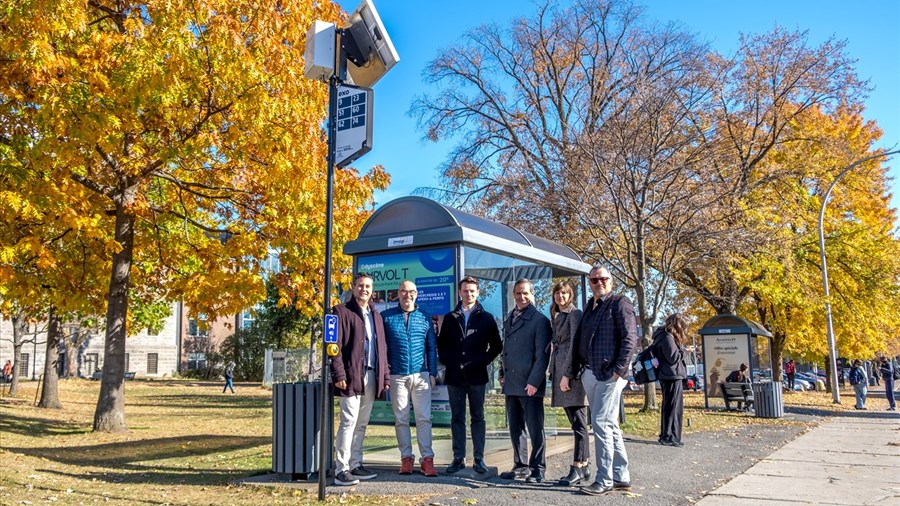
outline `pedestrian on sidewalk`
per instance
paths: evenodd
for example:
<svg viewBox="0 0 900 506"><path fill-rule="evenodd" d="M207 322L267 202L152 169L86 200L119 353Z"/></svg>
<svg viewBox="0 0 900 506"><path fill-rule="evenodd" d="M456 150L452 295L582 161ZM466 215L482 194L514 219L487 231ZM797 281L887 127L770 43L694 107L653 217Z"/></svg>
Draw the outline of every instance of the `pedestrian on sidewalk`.
<svg viewBox="0 0 900 506"><path fill-rule="evenodd" d="M788 390L792 392L794 391L795 383L795 379L796 367L793 359L791 357L784 366L784 373L786 374L788 382Z"/></svg>
<svg viewBox="0 0 900 506"><path fill-rule="evenodd" d="M338 316L338 336L339 352L330 362L335 396L339 397L340 420L335 443L335 459L336 463L335 484L346 486L358 484L359 480L373 479L378 475L363 466L363 441L375 399L382 399L390 384L383 320L371 299L373 291L373 278L366 274L358 274L353 282L352 297L348 302L333 307L332 312Z"/></svg>
<svg viewBox="0 0 900 506"><path fill-rule="evenodd" d="M604 495L615 489L629 490L631 485L627 454L618 420L619 407L637 340L633 303L628 297L613 293L613 280L607 268L596 265L590 272L589 279L593 296L584 311L574 345L576 349L572 367L582 379L591 409L595 443L595 454L598 467L594 483L580 490L589 495Z"/></svg>
<svg viewBox="0 0 900 506"><path fill-rule="evenodd" d="M446 367L445 376L451 412L451 429L453 460L446 470L450 475L466 467L466 404L468 400L474 459L473 469L480 474L488 473L488 469L483 459L486 440L486 424L484 415L485 393L488 380L488 367L502 350L502 343L496 321L493 315L484 309L477 299L479 295L479 285L477 279L466 275L459 283L459 302L456 309L444 316L438 336L438 358Z"/></svg>
<svg viewBox="0 0 900 506"><path fill-rule="evenodd" d="M232 360L226 366L224 370L225 384L223 391L224 394L229 388L231 391L231 393L235 393L233 382L234 372L236 365Z"/></svg>
<svg viewBox="0 0 900 506"><path fill-rule="evenodd" d="M434 477L438 475L433 463L434 455L432 444L431 400L432 390L435 386L437 374L437 339L429 316L419 309L416 302L418 292L415 284L409 280L401 282L398 289L399 306L382 311L390 375L391 404L395 418L395 431L401 456L400 475L412 475L415 458L411 443L410 406L415 413L417 442L420 455L420 470L425 476Z"/></svg>
<svg viewBox="0 0 900 506"><path fill-rule="evenodd" d="M865 410L866 408L865 404L867 395L867 389L868 379L860 359L855 359L849 374L849 381L855 392L856 400L855 410Z"/></svg>
<svg viewBox="0 0 900 506"><path fill-rule="evenodd" d="M545 393L549 360L549 350L552 330L549 319L534 307L534 285L527 279L519 279L514 286L514 296L515 306L505 319L503 325L504 337L500 380L505 397L509 431L513 449L514 466L512 470L500 474L501 478L511 480L524 477L528 483L540 483L544 481L546 440L544 430L544 413L543 398ZM530 437L531 449L528 454L528 441Z"/></svg>
<svg viewBox="0 0 900 506"><path fill-rule="evenodd" d="M687 376L687 369L685 359L685 344L687 329L687 322L680 314L676 313L668 316L663 327L658 328L654 333L652 345L656 356L659 360L659 368L658 372L662 393L661 425L659 439L659 444L677 447L683 446L682 437L683 407L683 383Z"/></svg>
<svg viewBox="0 0 900 506"><path fill-rule="evenodd" d="M884 380L885 393L889 404L889 411L896 411L896 403L894 393L896 371L893 364L885 355L880 358L880 363L879 370Z"/></svg>
<svg viewBox="0 0 900 506"><path fill-rule="evenodd" d="M559 486L574 486L590 478L590 468L589 464L590 452L587 424L587 399L581 379L575 379L570 376L574 346L574 336L583 313L574 306L576 286L570 281L560 281L552 289L552 304L550 310L552 329L550 372L552 388L551 397L551 407L563 407L572 429L574 437L574 455L569 474L556 482Z"/></svg>

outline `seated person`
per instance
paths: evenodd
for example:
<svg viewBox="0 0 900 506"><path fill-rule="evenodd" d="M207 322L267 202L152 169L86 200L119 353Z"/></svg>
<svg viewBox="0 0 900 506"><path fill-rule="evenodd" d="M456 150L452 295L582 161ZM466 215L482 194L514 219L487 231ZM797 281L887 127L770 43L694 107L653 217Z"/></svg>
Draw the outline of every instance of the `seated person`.
<svg viewBox="0 0 900 506"><path fill-rule="evenodd" d="M739 368L739 370L732 371L726 378L726 382L733 382L750 383L750 381L746 374L748 367L746 364L742 363Z"/></svg>
<svg viewBox="0 0 900 506"><path fill-rule="evenodd" d="M750 383L750 379L747 375L748 366L742 362L739 369L732 372L726 377L726 382L745 383ZM745 406L743 401L737 401L737 410L749 410L750 406L748 402ZM746 397L746 390L745 395Z"/></svg>

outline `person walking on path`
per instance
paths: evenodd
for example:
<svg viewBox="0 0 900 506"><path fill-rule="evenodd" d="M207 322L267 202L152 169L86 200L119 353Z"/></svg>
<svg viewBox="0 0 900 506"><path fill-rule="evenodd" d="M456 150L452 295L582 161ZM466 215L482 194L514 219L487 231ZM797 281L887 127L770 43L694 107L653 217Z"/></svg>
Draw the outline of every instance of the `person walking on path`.
<svg viewBox="0 0 900 506"><path fill-rule="evenodd" d="M896 372L894 366L886 356L881 356L880 361L879 370L884 381L885 393L889 406L887 410L892 411L896 411L896 404L894 392Z"/></svg>
<svg viewBox="0 0 900 506"><path fill-rule="evenodd" d="M474 461L473 469L480 474L488 473L488 469L483 459L486 440L486 425L484 415L485 392L488 381L488 366L500 354L502 347L498 326L493 315L485 310L478 301L479 285L475 278L467 276L459 282L459 305L444 317L438 337L438 358L446 367L445 376L451 412L451 430L453 459L446 472L452 474L465 468L466 444L466 404L468 400Z"/></svg>
<svg viewBox="0 0 900 506"><path fill-rule="evenodd" d="M336 471L335 480L336 485L355 485L361 480L373 479L378 475L363 467L363 441L375 399L382 398L389 387L390 373L388 364L383 321L371 300L373 288L373 278L365 274L359 274L353 282L353 296L347 303L335 306L332 311L338 318L338 354L331 360L331 371L335 396L339 396L340 422L336 435L335 450Z"/></svg>
<svg viewBox="0 0 900 506"><path fill-rule="evenodd" d="M589 495L603 495L615 489L628 490L631 486L627 455L618 421L618 414L622 393L628 382L627 377L637 338L633 304L628 297L613 293L613 280L607 268L597 266L590 271L589 278L593 296L585 310L576 335L572 375L577 370L582 379L591 409L595 443L595 453L598 467L595 482L580 491Z"/></svg>
<svg viewBox="0 0 900 506"><path fill-rule="evenodd" d="M400 283L398 291L399 306L382 311L390 376L391 403L395 419L395 431L401 456L400 474L407 475L412 474L415 457L412 450L410 423L410 406L414 410L416 421L416 433L420 457L420 469L425 476L434 477L438 475L433 462L431 407L431 397L437 374L437 339L433 329L430 316L421 311L415 304L418 292L415 283L406 280Z"/></svg>
<svg viewBox="0 0 900 506"><path fill-rule="evenodd" d="M680 314L676 313L667 317L664 326L657 329L653 335L653 349L659 361L659 376L662 394L661 425L659 443L663 445L679 447L683 446L682 437L683 407L683 383L687 376L687 369L685 359L685 344L687 329L687 322Z"/></svg>
<svg viewBox="0 0 900 506"><path fill-rule="evenodd" d="M590 470L589 462L590 452L587 425L587 399L581 379L575 379L569 376L572 364L574 335L583 313L574 306L575 296L575 286L569 281L560 281L553 287L550 314L552 329L550 372L552 388L551 395L551 407L563 407L572 428L574 437L574 452L573 461L568 474L557 481L557 485L564 486L576 485L589 478Z"/></svg>
<svg viewBox="0 0 900 506"><path fill-rule="evenodd" d="M860 410L865 410L866 408L865 404L867 395L867 389L868 379L860 359L855 359L852 367L849 373L849 381L855 392L856 402L855 409Z"/></svg>
<svg viewBox="0 0 900 506"><path fill-rule="evenodd" d="M236 365L232 360L226 366L224 370L225 384L223 391L224 394L229 388L231 391L231 393L235 393L233 382L234 372Z"/></svg>
<svg viewBox="0 0 900 506"><path fill-rule="evenodd" d="M795 385L795 377L796 369L795 364L792 358L784 365L784 372L787 377L788 383L788 390L793 392Z"/></svg>
<svg viewBox="0 0 900 506"><path fill-rule="evenodd" d="M505 396L509 431L513 448L514 468L499 475L504 479L526 478L528 483L540 483L544 481L546 441L544 431L544 413L543 398L545 394L549 356L550 337L552 332L549 319L534 307L534 285L527 279L519 279L514 286L515 307L504 321L503 330L504 336L500 382ZM526 464L525 458L528 448L529 436L531 441L531 450Z"/></svg>

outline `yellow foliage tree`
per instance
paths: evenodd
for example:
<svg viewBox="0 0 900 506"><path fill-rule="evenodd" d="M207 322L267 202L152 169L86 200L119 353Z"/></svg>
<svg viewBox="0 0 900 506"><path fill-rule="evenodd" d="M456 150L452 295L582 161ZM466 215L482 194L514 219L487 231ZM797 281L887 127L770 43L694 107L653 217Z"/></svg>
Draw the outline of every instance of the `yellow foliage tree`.
<svg viewBox="0 0 900 506"><path fill-rule="evenodd" d="M78 218L85 220L85 232L103 239L111 273L108 285L104 371L94 422L95 431L124 431L124 356L130 284L162 289L167 299L184 299L193 310L212 316L236 311L265 297L260 264L274 249L290 269L290 286L309 315L320 313L324 250L325 144L321 129L327 102L326 86L302 78L305 31L315 19L337 21L341 10L330 1L286 0L275 2L226 0L113 1L25 0L0 6L0 60L4 61L0 81L5 153L20 166L31 190L49 181L48 197L67 204L88 203ZM387 186L388 175L379 166L362 176L353 171L340 172L337 179L334 254L356 232L371 208L373 191ZM337 255L336 271L349 266L347 259Z"/></svg>

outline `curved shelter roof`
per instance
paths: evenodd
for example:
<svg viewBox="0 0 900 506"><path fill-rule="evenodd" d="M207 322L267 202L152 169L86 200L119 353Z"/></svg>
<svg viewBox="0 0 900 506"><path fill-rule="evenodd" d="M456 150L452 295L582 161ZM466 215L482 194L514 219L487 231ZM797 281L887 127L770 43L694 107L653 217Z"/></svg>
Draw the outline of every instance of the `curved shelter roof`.
<svg viewBox="0 0 900 506"><path fill-rule="evenodd" d="M422 197L403 197L384 204L365 223L357 239L349 242L342 248L345 254L356 255L374 252L383 252L393 249L455 243L496 251L506 255L529 260L578 274L590 272L591 265L587 264L569 247L445 205Z"/></svg>
<svg viewBox="0 0 900 506"><path fill-rule="evenodd" d="M719 314L709 319L698 332L702 335L727 334L748 334L758 336L772 337L772 335L767 329L757 322L747 320L732 314Z"/></svg>

